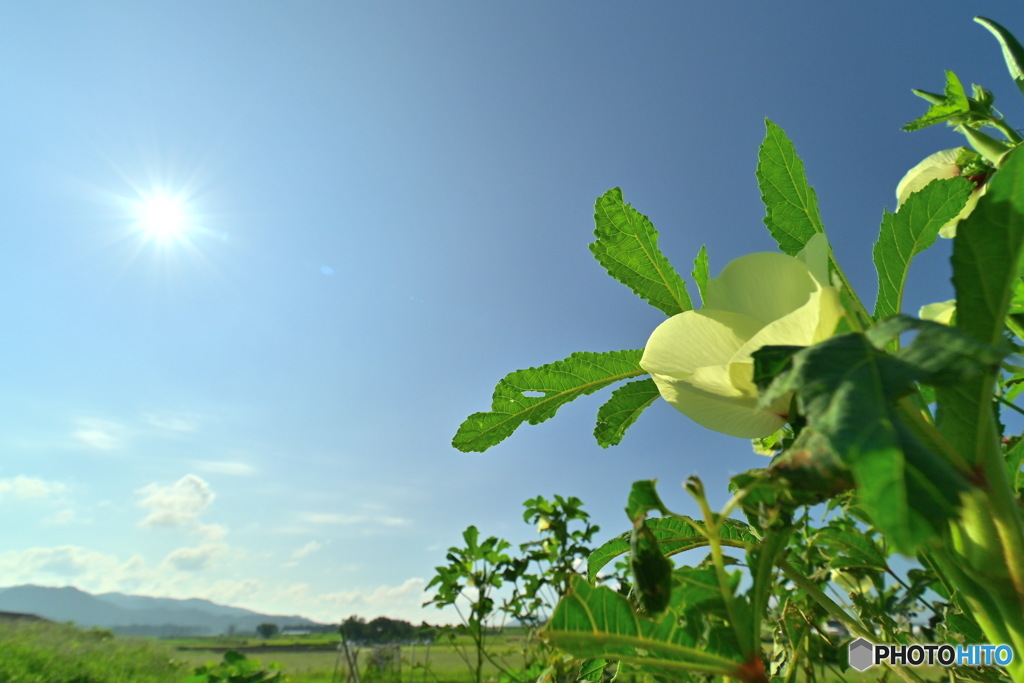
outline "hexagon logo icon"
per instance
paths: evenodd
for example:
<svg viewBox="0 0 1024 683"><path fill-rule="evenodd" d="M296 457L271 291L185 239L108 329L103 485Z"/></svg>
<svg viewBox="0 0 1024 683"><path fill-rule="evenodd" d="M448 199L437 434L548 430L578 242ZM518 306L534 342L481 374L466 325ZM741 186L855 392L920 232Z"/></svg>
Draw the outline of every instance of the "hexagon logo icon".
<svg viewBox="0 0 1024 683"><path fill-rule="evenodd" d="M862 672L873 665L873 644L863 638L858 638L850 643L848 649L848 655L849 665L858 671Z"/></svg>

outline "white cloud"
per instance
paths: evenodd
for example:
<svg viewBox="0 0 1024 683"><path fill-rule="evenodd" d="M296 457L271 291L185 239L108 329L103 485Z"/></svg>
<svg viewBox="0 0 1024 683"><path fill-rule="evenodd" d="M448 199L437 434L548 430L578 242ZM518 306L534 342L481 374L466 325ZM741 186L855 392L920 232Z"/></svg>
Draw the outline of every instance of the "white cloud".
<svg viewBox="0 0 1024 683"><path fill-rule="evenodd" d="M198 517L216 497L206 481L195 475L189 473L170 486L162 486L152 483L137 491L144 498L139 502L140 506L149 510L149 514L138 524L143 527L161 526L165 527L196 526Z"/></svg>
<svg viewBox="0 0 1024 683"><path fill-rule="evenodd" d="M427 619L433 623L457 621L458 617L452 610L423 609L422 605L425 600L424 591L427 581L421 578L411 578L396 586L380 586L364 591L355 590L316 594L305 584L295 584L281 592L279 596L282 605L293 605L293 610L300 609L311 618L327 622L335 622L351 615L361 615L365 617L372 617L380 615L409 620L415 624Z"/></svg>
<svg viewBox="0 0 1024 683"><path fill-rule="evenodd" d="M246 463L239 461L197 461L194 463L196 468L202 471L217 474L221 474L233 476L249 476L256 473L256 468Z"/></svg>
<svg viewBox="0 0 1024 683"><path fill-rule="evenodd" d="M192 525L191 529L209 542L218 541L224 538L227 534L228 530L225 526L217 524L206 524L197 522Z"/></svg>
<svg viewBox="0 0 1024 683"><path fill-rule="evenodd" d="M143 414L143 418L149 425L162 431L174 433L186 433L198 430L200 423L200 419L198 415L188 413L166 412L148 412Z"/></svg>
<svg viewBox="0 0 1024 683"><path fill-rule="evenodd" d="M20 500L29 499L48 498L64 492L67 487L63 484L19 475L13 478L0 479L0 500L8 497Z"/></svg>
<svg viewBox="0 0 1024 683"><path fill-rule="evenodd" d="M93 449L106 451L115 450L122 446L124 429L121 425L113 422L95 419L83 418L75 421L78 428L71 433L73 437Z"/></svg>
<svg viewBox="0 0 1024 683"><path fill-rule="evenodd" d="M205 598L221 604L240 606L271 614L301 614L325 623L334 623L350 615L360 615L369 618L381 615L408 620L415 623L425 620L435 623L453 623L459 618L452 610L423 609L425 579L411 578L398 585L371 587L367 589L324 593L318 592L307 583L267 582L257 578L237 579L209 576L210 571L245 559L246 555L221 543L203 543L193 547L184 547L173 550L160 562L152 564L136 554L125 559L79 546L40 547L16 551L0 552L0 573L6 585L30 583L53 586L73 585L91 593L116 592L178 598Z"/></svg>
<svg viewBox="0 0 1024 683"><path fill-rule="evenodd" d="M264 588L261 581L255 579L237 580L224 580L216 581L203 592L205 598L221 604L234 605L258 595Z"/></svg>
<svg viewBox="0 0 1024 683"><path fill-rule="evenodd" d="M311 524L334 525L350 525L359 524L365 521L365 517L356 515L348 515L333 513L304 513L299 517L303 521Z"/></svg>
<svg viewBox="0 0 1024 683"><path fill-rule="evenodd" d="M334 513L304 513L299 516L301 521L311 524L347 526L358 525L373 525L396 526L407 524L408 520L396 517L371 515L353 515Z"/></svg>
<svg viewBox="0 0 1024 683"><path fill-rule="evenodd" d="M34 583L42 585L67 585L72 583L95 591L120 590L151 578L150 574L141 558L133 557L124 563L115 556L80 547L67 545L47 548L31 548L19 551L0 552L0 576L4 577L4 584Z"/></svg>
<svg viewBox="0 0 1024 683"><path fill-rule="evenodd" d="M78 520L76 513L70 507L59 511L43 519L42 522L48 525L60 526L70 524Z"/></svg>
<svg viewBox="0 0 1024 683"><path fill-rule="evenodd" d="M301 548L292 553L292 558L297 559L302 559L322 548L323 544L320 543L314 540L315 541L311 541Z"/></svg>
<svg viewBox="0 0 1024 683"><path fill-rule="evenodd" d="M223 544L211 543L191 548L187 547L174 550L163 561L162 566L166 568L172 568L179 571L197 571L209 568L215 559L227 553L227 546Z"/></svg>

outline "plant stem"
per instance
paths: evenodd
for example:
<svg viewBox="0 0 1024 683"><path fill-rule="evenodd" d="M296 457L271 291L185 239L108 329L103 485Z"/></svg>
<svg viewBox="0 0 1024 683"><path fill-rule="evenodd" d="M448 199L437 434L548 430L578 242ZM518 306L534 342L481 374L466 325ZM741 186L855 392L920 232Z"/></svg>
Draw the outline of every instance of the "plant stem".
<svg viewBox="0 0 1024 683"><path fill-rule="evenodd" d="M735 633L744 659L749 660L754 653L754 643L750 642L749 633L744 633L741 627L743 622L739 617L728 575L725 569L724 556L719 538L721 527L721 523L712 511L704 494L703 485L698 482L697 486L688 487L700 506L705 520L705 531L712 556L720 591L729 617L729 621Z"/></svg>
<svg viewBox="0 0 1024 683"><path fill-rule="evenodd" d="M861 622L850 615L840 606L831 599L813 582L798 571L784 559L778 559L778 565L788 578L801 588L833 617L839 621L852 633L858 636L874 642L875 635L866 628ZM909 683L923 683L922 679L911 671L901 667L893 667L888 668L905 681Z"/></svg>

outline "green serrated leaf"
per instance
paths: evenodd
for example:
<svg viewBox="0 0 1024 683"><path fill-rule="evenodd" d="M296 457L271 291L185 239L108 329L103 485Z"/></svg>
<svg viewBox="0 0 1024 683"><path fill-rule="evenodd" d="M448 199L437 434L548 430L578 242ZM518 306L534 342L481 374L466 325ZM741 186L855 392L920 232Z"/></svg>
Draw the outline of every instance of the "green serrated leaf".
<svg viewBox="0 0 1024 683"><path fill-rule="evenodd" d="M754 362L753 381L760 391L767 388L776 376L791 366L791 360L793 355L804 347L794 346L773 345L762 347L751 354Z"/></svg>
<svg viewBox="0 0 1024 683"><path fill-rule="evenodd" d="M958 385L988 371L999 364L1008 353L1010 349L999 349L986 346L953 327L900 314L882 321L866 332L866 336L876 348L882 349L893 339L906 332L917 332L911 343L892 355L913 367L919 382L936 387Z"/></svg>
<svg viewBox="0 0 1024 683"><path fill-rule="evenodd" d="M959 223L953 249L953 281L957 297L956 328L986 346L1000 348L1006 318L1017 282L1024 270L1024 155L1018 149L1007 156L1002 167L989 181L988 189L968 218ZM940 430L953 447L972 463L992 449L998 440L991 403L998 368L994 368L989 372L969 379L953 387L940 388L937 392L938 408L937 423Z"/></svg>
<svg viewBox="0 0 1024 683"><path fill-rule="evenodd" d="M684 282L658 248L658 234L648 218L625 203L620 188L613 188L597 199L595 210L595 242L590 245L591 252L610 275L629 287L637 295L669 316L693 309Z"/></svg>
<svg viewBox="0 0 1024 683"><path fill-rule="evenodd" d="M946 460L925 447L900 419L892 403L912 392L923 373L911 364L877 350L864 335L852 333L836 336L793 355L791 369L779 375L760 399L769 402L791 391L796 391L798 406L809 427L822 434L853 474L861 504L878 528L887 534L898 552L911 553L943 529L944 522L954 514L966 484Z"/></svg>
<svg viewBox="0 0 1024 683"><path fill-rule="evenodd" d="M981 16L973 18L975 22L983 26L995 36L999 43L1009 72L1019 89L1024 93L1024 48L1021 44L1009 31L993 20Z"/></svg>
<svg viewBox="0 0 1024 683"><path fill-rule="evenodd" d="M876 319L885 318L900 311L904 284L913 257L934 243L941 227L958 215L965 205L973 189L972 183L964 178L952 178L934 181L911 195L895 214L884 212L879 238L873 249L874 264L878 273L879 290L874 313Z"/></svg>
<svg viewBox="0 0 1024 683"><path fill-rule="evenodd" d="M708 546L707 538L701 530L705 525L701 522L679 516L671 516L647 520L646 524L658 541L661 553L667 557L692 549ZM629 551L631 532L625 532L593 551L588 559L588 579L592 582L597 576L598 572L610 562ZM718 535L723 546L742 548L759 541L747 523L733 519L726 519Z"/></svg>
<svg viewBox="0 0 1024 683"><path fill-rule="evenodd" d="M599 683L602 679L606 668L608 664L607 660L590 658L585 660L581 663L577 679L583 681L589 681L593 683Z"/></svg>
<svg viewBox="0 0 1024 683"><path fill-rule="evenodd" d="M655 510L664 515L671 514L660 498L656 490L657 480L644 480L633 482L627 503L626 512L628 517L635 525L643 520L650 511Z"/></svg>
<svg viewBox="0 0 1024 683"><path fill-rule="evenodd" d="M639 365L643 350L626 350L600 353L590 352L577 352L563 360L539 367L515 371L498 382L493 395L491 411L471 414L460 426L452 442L453 447L466 452L483 452L508 437L523 423L538 424L552 417L561 406L580 396L592 393L617 382L647 374Z"/></svg>
<svg viewBox="0 0 1024 683"><path fill-rule="evenodd" d="M830 566L837 569L868 569L876 571L885 571L888 565L881 549L871 539L857 528L845 529L830 527L821 531L814 539L815 545L826 549L826 556L832 559ZM841 562L841 566L837 565L836 562Z"/></svg>
<svg viewBox="0 0 1024 683"><path fill-rule="evenodd" d="M963 86L953 71L946 71L946 85L941 103L933 103L923 116L903 126L903 130L909 132L915 131L941 122L948 121L954 117L970 112L970 104Z"/></svg>
<svg viewBox="0 0 1024 683"><path fill-rule="evenodd" d="M794 146L782 129L770 120L766 120L766 136L760 148L758 165L756 174L766 212L764 223L782 251L790 255L796 255L814 234L824 232L818 209L816 195L812 187L808 185L802 161L797 154Z"/></svg>
<svg viewBox="0 0 1024 683"><path fill-rule="evenodd" d="M602 405L598 412L594 435L599 445L606 447L619 444L625 432L651 403L660 396L658 389L653 380L647 379L630 382L616 389L606 403Z"/></svg>
<svg viewBox="0 0 1024 683"><path fill-rule="evenodd" d="M691 275L698 288L701 299L703 305L707 306L707 299L706 290L709 277L709 262L706 245L702 245L694 262L693 270Z"/></svg>
<svg viewBox="0 0 1024 683"><path fill-rule="evenodd" d="M636 614L627 598L606 587L593 587L580 577L574 575L570 592L559 602L542 634L545 638L559 648L577 657L591 657L618 660L647 671L658 672L671 678L682 672L695 672L728 675L738 669L739 663L708 651L695 641L680 624L679 616L670 609L657 619L642 618Z"/></svg>

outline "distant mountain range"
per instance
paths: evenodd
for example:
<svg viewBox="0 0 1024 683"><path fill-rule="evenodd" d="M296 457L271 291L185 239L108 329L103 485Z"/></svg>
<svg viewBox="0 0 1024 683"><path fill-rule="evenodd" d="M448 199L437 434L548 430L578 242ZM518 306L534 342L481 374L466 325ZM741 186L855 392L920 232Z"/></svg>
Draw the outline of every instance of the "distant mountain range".
<svg viewBox="0 0 1024 683"><path fill-rule="evenodd" d="M280 627L317 628L323 625L303 617L261 614L250 610L221 605L202 599L173 599L111 593L94 595L73 587L54 588L31 585L23 585L0 589L0 611L34 614L56 622L72 621L81 626L97 626L125 634L161 636L212 635L251 632L261 623L274 623Z"/></svg>

